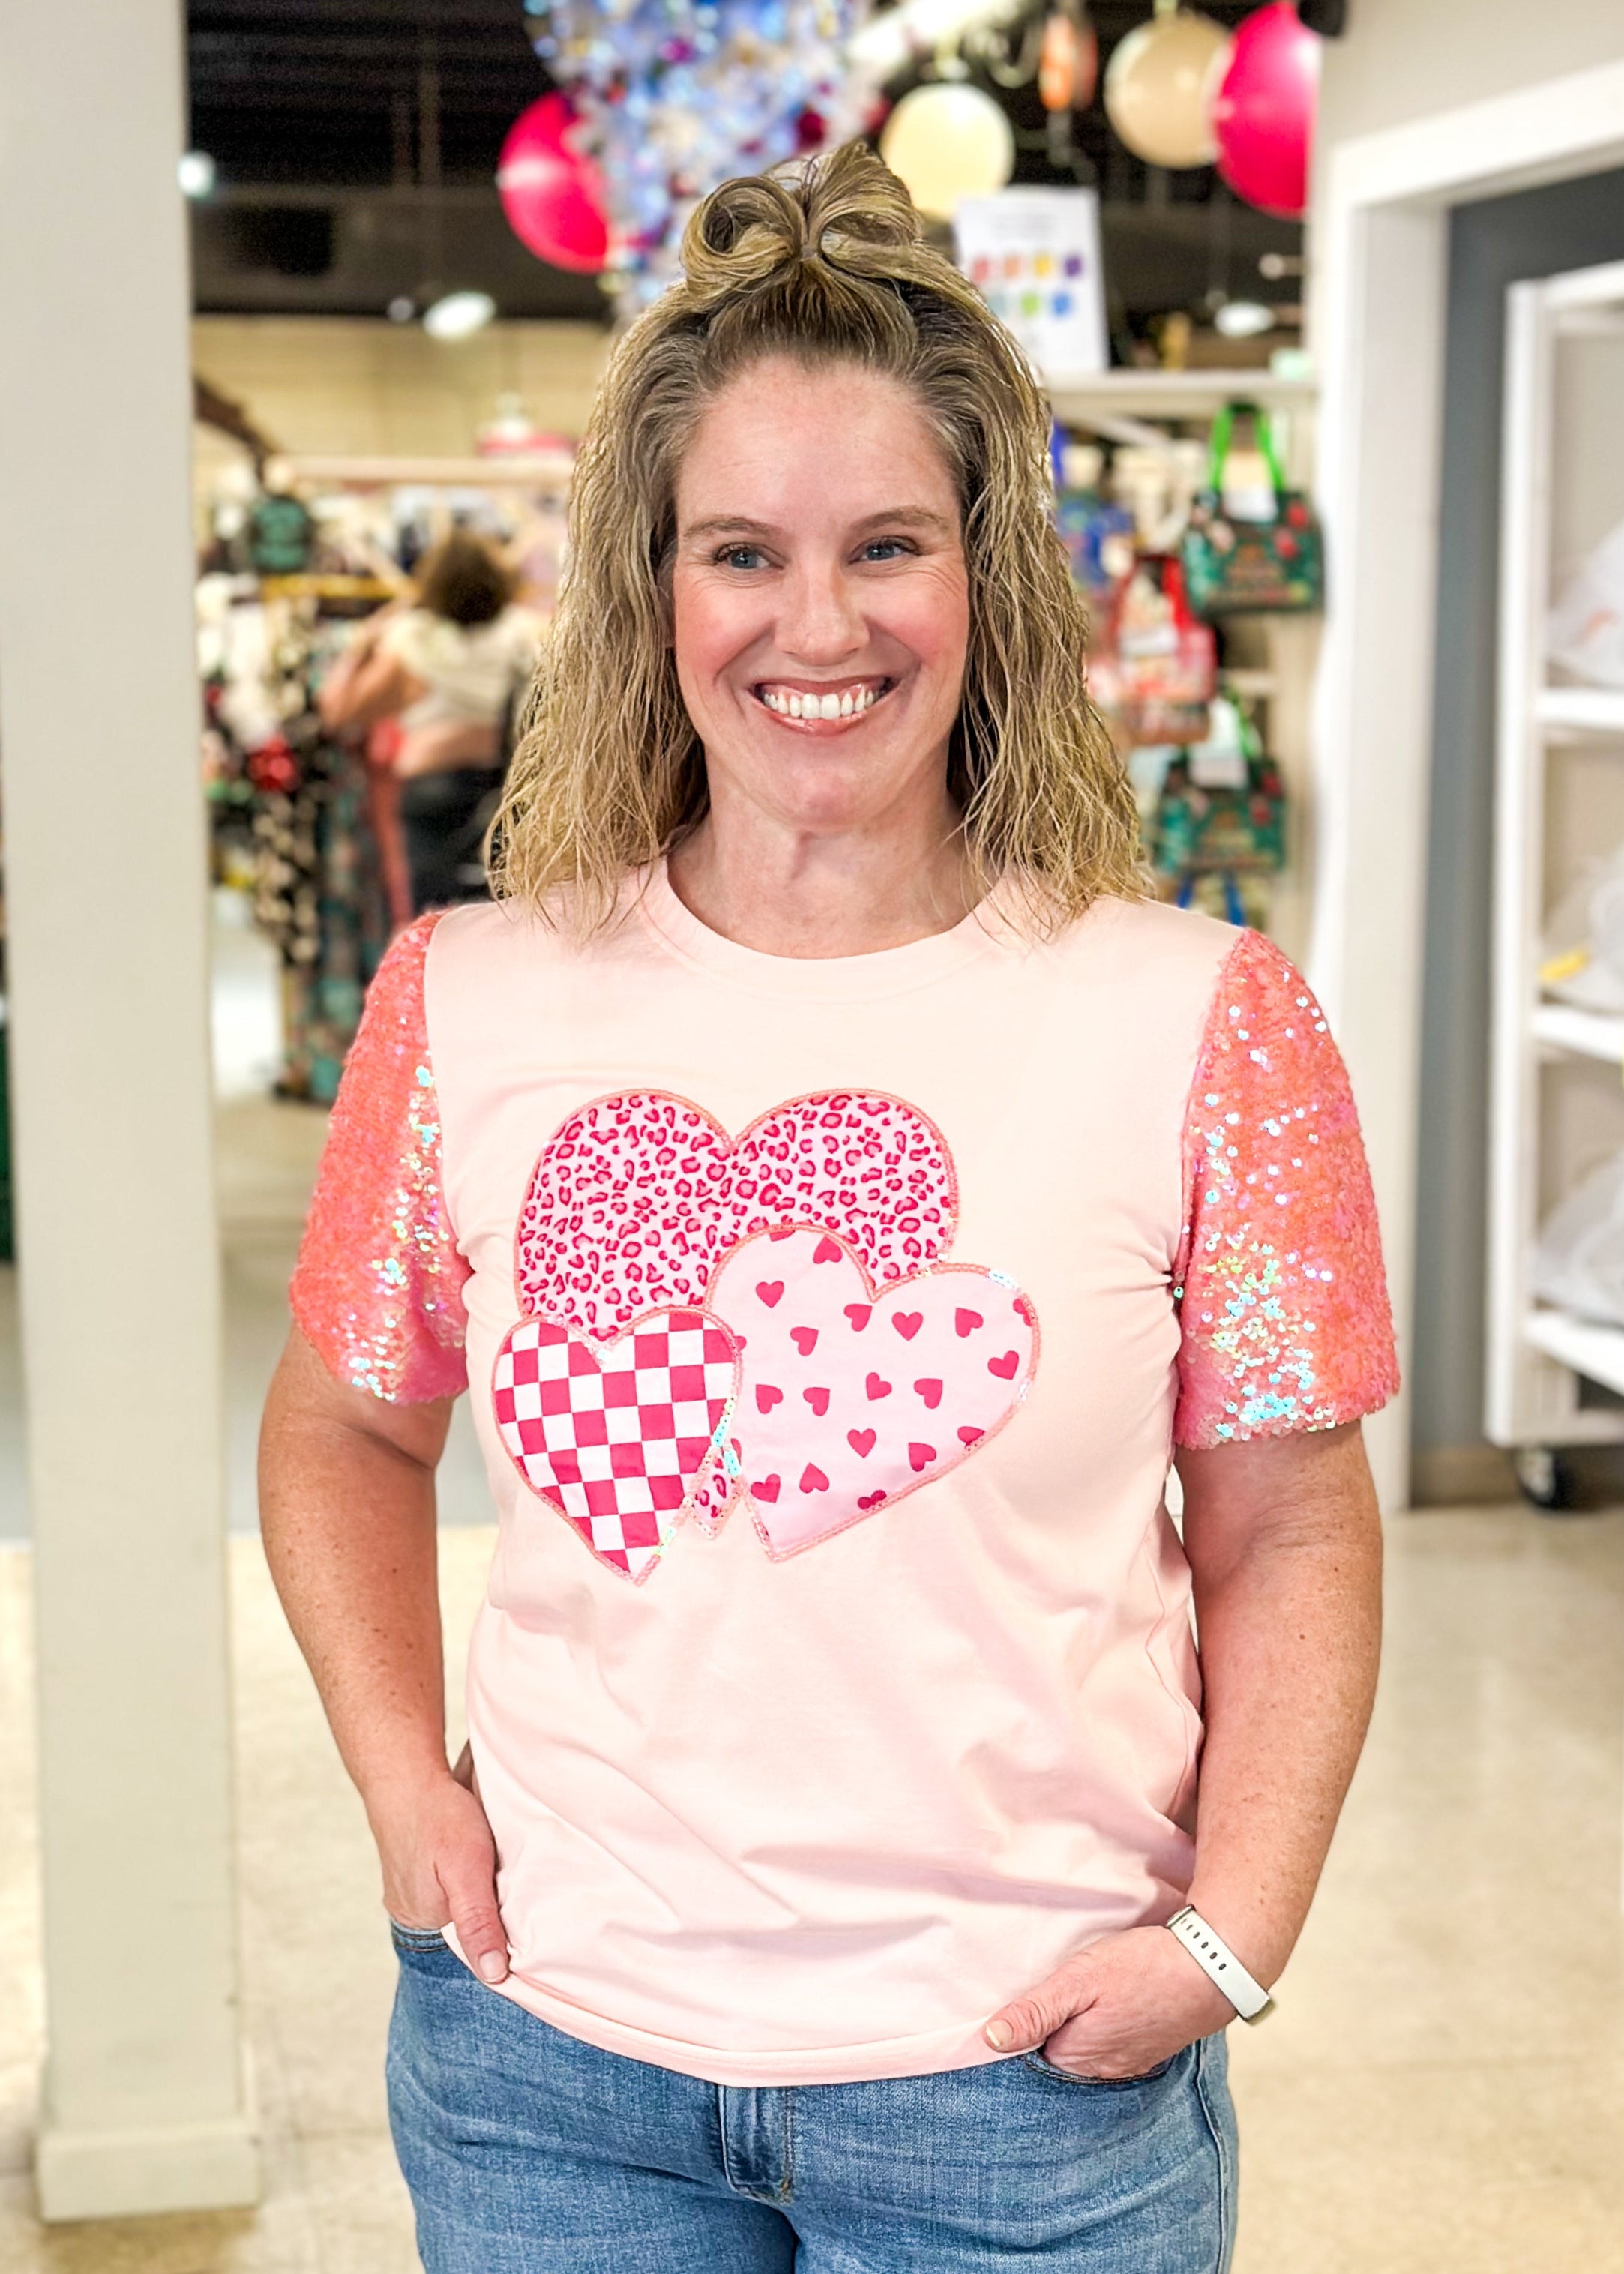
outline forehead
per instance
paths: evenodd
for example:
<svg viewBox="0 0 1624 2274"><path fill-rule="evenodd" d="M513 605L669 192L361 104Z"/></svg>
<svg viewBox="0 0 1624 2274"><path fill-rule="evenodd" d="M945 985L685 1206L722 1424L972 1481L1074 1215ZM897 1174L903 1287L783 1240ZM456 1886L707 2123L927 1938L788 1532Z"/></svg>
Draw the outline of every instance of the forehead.
<svg viewBox="0 0 1624 2274"><path fill-rule="evenodd" d="M691 436L678 471L676 501L679 525L730 512L760 522L856 519L880 508L918 506L957 517L957 490L944 452L917 399L902 381L849 363L807 367L786 358L772 358L747 367L706 409Z"/></svg>

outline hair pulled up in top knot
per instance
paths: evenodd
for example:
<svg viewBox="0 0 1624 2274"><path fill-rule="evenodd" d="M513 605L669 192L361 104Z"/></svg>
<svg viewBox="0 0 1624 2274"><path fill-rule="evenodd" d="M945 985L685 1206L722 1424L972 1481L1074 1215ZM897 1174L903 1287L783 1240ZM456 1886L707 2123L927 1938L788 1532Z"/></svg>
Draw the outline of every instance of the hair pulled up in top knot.
<svg viewBox="0 0 1624 2274"><path fill-rule="evenodd" d="M857 143L768 174L726 182L698 204L681 240L683 277L640 317L615 348L577 457L570 503L570 562L493 839L496 888L544 910L558 886L571 885L574 921L588 926L608 918L628 871L652 862L707 809L703 752L681 700L669 636L668 571L676 540L677 477L687 444L711 403L756 362L780 357L813 367L850 364L896 381L912 395L953 477L960 501L971 624L960 712L952 740L950 785L963 813L966 848L984 884L1013 880L1042 929L1080 913L1101 891L1141 892L1136 811L1124 771L1085 695L1086 619L1052 522L1047 404L1020 350L968 280L927 239L904 185L867 147Z"/></svg>
<svg viewBox="0 0 1624 2274"><path fill-rule="evenodd" d="M825 160L803 164L798 172L743 177L723 184L696 207L685 230L680 252L686 290L695 309L710 309L730 297L788 287L802 264L815 263L861 276L898 279L914 268L906 254L924 243L920 218L900 181L861 144L849 144Z"/></svg>

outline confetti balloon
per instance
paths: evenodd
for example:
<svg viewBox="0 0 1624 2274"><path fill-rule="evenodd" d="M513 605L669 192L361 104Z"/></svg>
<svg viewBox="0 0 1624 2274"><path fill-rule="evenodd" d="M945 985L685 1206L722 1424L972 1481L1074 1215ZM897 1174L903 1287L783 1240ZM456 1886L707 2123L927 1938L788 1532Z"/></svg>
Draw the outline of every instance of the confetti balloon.
<svg viewBox="0 0 1624 2274"><path fill-rule="evenodd" d="M1104 102L1111 123L1125 146L1149 164L1174 169L1210 164L1218 154L1209 115L1208 87L1229 47L1229 34L1211 18L1182 9L1137 26L1115 48L1106 72Z"/></svg>
<svg viewBox="0 0 1624 2274"><path fill-rule="evenodd" d="M675 278L680 230L695 204L719 183L847 139L862 129L874 90L846 62L846 43L866 13L868 0L525 0L525 12L537 51L583 121L583 139L601 176L608 223L607 275L623 314L632 315Z"/></svg>
<svg viewBox="0 0 1624 2274"><path fill-rule="evenodd" d="M554 92L530 105L510 128L500 154L496 181L505 215L518 239L541 260L565 269L594 274L603 269L609 248L602 187L591 160L575 147L581 124L566 95Z"/></svg>
<svg viewBox="0 0 1624 2274"><path fill-rule="evenodd" d="M1212 108L1220 177L1245 201L1272 214L1292 220L1302 216L1306 207L1309 163L1319 81L1320 40L1302 25L1289 0L1274 0L1244 19L1237 31L1229 64L1215 88Z"/></svg>
<svg viewBox="0 0 1624 2274"><path fill-rule="evenodd" d="M1015 152L1012 130L1008 117L989 94L973 86L950 81L920 86L903 96L889 117L881 141L881 154L907 189L918 210L936 219L951 220L961 199L989 194L1006 185L1013 169Z"/></svg>

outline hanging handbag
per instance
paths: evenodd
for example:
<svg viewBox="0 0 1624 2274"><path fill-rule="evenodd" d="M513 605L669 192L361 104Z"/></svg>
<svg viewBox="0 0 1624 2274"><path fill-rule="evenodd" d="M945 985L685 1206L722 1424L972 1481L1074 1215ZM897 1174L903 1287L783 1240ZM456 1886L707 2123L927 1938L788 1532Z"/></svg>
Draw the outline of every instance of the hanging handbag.
<svg viewBox="0 0 1624 2274"><path fill-rule="evenodd" d="M1203 618L1242 613L1284 613L1317 610L1323 599L1323 546L1318 522L1304 493L1288 489L1267 418L1253 404L1229 404L1220 412L1213 426L1207 486L1195 499L1181 550L1191 604ZM1266 519L1242 518L1227 508L1223 490L1223 477L1237 413L1250 415L1271 482L1274 508Z"/></svg>
<svg viewBox="0 0 1624 2274"><path fill-rule="evenodd" d="M1238 727L1238 737L1178 751L1167 770L1150 830L1153 866L1187 890L1195 876L1216 872L1231 880L1238 874L1278 871L1284 864L1285 793L1278 768L1263 752L1255 731L1240 712L1222 703L1215 707Z"/></svg>
<svg viewBox="0 0 1624 2274"><path fill-rule="evenodd" d="M1090 692L1120 743L1127 746L1181 743L1200 741L1208 733L1209 706L1216 686L1216 649L1212 628L1196 620L1189 608L1180 562L1175 554L1146 554L1115 588L1106 614L1103 634L1090 666Z"/></svg>

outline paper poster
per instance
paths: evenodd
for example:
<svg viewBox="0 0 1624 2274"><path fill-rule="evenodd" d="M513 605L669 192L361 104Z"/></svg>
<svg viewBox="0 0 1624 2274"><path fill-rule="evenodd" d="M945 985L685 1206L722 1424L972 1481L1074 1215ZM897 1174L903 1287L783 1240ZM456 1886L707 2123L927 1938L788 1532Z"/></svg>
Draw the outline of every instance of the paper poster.
<svg viewBox="0 0 1624 2274"><path fill-rule="evenodd" d="M1041 375L1050 383L1106 369L1109 363L1097 192L1086 188L1015 187L993 195L961 200L954 217L959 263L1018 339Z"/></svg>

